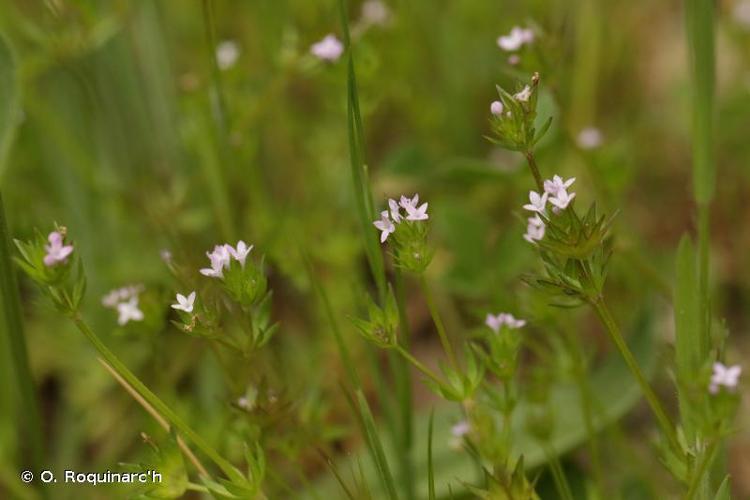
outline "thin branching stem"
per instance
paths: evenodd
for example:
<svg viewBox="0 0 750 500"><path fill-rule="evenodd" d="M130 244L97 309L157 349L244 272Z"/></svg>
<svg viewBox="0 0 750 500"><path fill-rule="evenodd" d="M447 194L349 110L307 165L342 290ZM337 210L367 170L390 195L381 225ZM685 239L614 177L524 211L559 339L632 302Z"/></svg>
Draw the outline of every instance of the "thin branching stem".
<svg viewBox="0 0 750 500"><path fill-rule="evenodd" d="M528 150L524 154L535 181L539 193L544 193L544 186L542 177L535 159L534 151Z"/></svg>

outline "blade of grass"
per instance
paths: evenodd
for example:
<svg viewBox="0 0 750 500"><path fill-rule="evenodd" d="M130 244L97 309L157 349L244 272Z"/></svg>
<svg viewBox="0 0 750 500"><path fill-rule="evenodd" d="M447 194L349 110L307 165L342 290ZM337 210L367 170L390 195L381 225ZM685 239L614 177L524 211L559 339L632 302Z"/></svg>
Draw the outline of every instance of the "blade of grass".
<svg viewBox="0 0 750 500"><path fill-rule="evenodd" d="M371 451L371 455L374 461L385 490L389 499L398 500L398 496L395 483L388 464L382 444L380 440L372 413L368 403L360 388L355 393L357 398L356 402L363 428L363 432L368 442Z"/></svg>
<svg viewBox="0 0 750 500"><path fill-rule="evenodd" d="M23 439L19 441L27 443L29 456L27 460L39 471L43 466L44 455L43 444L43 431L34 382L29 364L26 340L24 335L19 290L11 260L10 239L1 193L0 196L0 311L1 329L4 338L3 343L7 344L15 382L11 384L4 384L8 392L15 385L20 402L20 407L17 414L22 417L19 422Z"/></svg>
<svg viewBox="0 0 750 500"><path fill-rule="evenodd" d="M433 461L432 445L433 439L434 417L434 410L430 412L430 416L428 426L427 460L428 488L428 500L436 500Z"/></svg>
<svg viewBox="0 0 750 500"><path fill-rule="evenodd" d="M2 181L7 165L7 161L19 119L20 107L19 87L16 74L16 67L12 53L3 36L0 35L0 182Z"/></svg>
<svg viewBox="0 0 750 500"><path fill-rule="evenodd" d="M375 219L372 196L368 180L367 168L364 162L364 136L358 96L355 69L349 29L346 0L339 0L340 11L344 45L347 53L347 126L349 142L350 163L357 211L363 235L368 262L381 299L384 299L386 291L384 264L376 232L372 230L371 221Z"/></svg>

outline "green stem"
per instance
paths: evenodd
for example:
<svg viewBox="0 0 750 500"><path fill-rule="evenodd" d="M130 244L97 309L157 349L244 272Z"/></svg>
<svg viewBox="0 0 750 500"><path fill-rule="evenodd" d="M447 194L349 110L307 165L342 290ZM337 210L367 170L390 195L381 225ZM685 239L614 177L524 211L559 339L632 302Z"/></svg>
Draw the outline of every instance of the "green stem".
<svg viewBox="0 0 750 500"><path fill-rule="evenodd" d="M528 164L535 180L539 193L543 193L544 189L543 180L536 162L535 157L533 151L529 150L524 153Z"/></svg>
<svg viewBox="0 0 750 500"><path fill-rule="evenodd" d="M395 346L396 351L400 354L416 368L428 377L437 384L442 387L444 384L442 380L431 370L414 357L400 345Z"/></svg>
<svg viewBox="0 0 750 500"><path fill-rule="evenodd" d="M546 442L543 447L549 463L555 485L559 495L564 500L574 500L574 498L567 479L558 457L554 450Z"/></svg>
<svg viewBox="0 0 750 500"><path fill-rule="evenodd" d="M678 439L673 425L666 413L658 398L640 368L635 358L624 339L603 298L599 297L596 301L592 301L592 305L619 351L631 372L639 384L643 393L666 437L674 451L681 454L681 446Z"/></svg>
<svg viewBox="0 0 750 500"><path fill-rule="evenodd" d="M451 365L456 372L458 372L458 365L457 360L440 315L431 290L423 273L420 277L420 284L424 295L432 318L437 330L441 343Z"/></svg>
<svg viewBox="0 0 750 500"><path fill-rule="evenodd" d="M78 329L93 345L108 364L129 384L161 415L178 431L191 441L222 470L229 479L242 479L239 471L230 463L226 460L210 445L199 435L189 427L187 423L140 381L99 338L81 318L79 314L75 312L72 319Z"/></svg>
<svg viewBox="0 0 750 500"><path fill-rule="evenodd" d="M398 396L401 424L399 440L401 449L399 454L400 472L406 498L415 499L415 480L412 450L413 446L414 418L412 404L411 378L408 363L405 358L399 357L396 363L396 369L394 374L396 379L396 391ZM408 351L410 340L410 332L406 306L403 275L401 270L397 268L395 272L395 295L399 316L399 328L400 334L399 343Z"/></svg>
<svg viewBox="0 0 750 500"><path fill-rule="evenodd" d="M7 338L17 391L20 397L20 408L16 415L20 416L19 423L23 422L24 428L22 432L23 440L18 440L28 443L30 454L30 462L38 471L43 467L44 450L42 438L44 434L37 401L34 381L29 364L26 340L24 335L19 291L14 270L11 263L11 254L10 239L1 194L0 197L0 318L3 322L1 330Z"/></svg>

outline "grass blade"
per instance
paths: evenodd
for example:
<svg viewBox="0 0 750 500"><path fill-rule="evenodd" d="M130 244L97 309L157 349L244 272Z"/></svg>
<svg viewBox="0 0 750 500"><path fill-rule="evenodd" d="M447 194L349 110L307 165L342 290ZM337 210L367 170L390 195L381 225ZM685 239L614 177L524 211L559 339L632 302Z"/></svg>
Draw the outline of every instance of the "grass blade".
<svg viewBox="0 0 750 500"><path fill-rule="evenodd" d="M21 417L19 423L23 422L21 434L24 438L20 441L28 444L28 460L38 470L42 469L44 456L42 439L43 433L35 388L29 364L26 341L23 328L19 291L11 259L11 249L7 223L1 195L0 196L0 331L3 331L1 342L7 345L15 384L4 384L7 391L12 390L12 386L16 385L20 404L17 415ZM12 396L7 392L4 396Z"/></svg>
<svg viewBox="0 0 750 500"><path fill-rule="evenodd" d="M434 409L430 414L428 426L427 460L428 488L428 500L436 500L435 487L432 446L433 442L434 414Z"/></svg>
<svg viewBox="0 0 750 500"><path fill-rule="evenodd" d="M15 63L10 49L2 36L0 36L0 181L2 180L6 167L6 162L15 134L16 127L18 123L20 110L20 95L16 74Z"/></svg>

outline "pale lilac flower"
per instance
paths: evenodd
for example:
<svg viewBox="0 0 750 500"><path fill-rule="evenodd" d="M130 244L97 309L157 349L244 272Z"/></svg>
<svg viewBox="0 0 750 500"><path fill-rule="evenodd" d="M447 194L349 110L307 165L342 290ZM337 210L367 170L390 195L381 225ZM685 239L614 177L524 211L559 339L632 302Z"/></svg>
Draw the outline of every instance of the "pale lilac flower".
<svg viewBox="0 0 750 500"><path fill-rule="evenodd" d="M231 256L231 257L240 262L241 266L244 267L247 256L253 248L253 245L247 246L244 241L240 240L235 248L230 245L224 245Z"/></svg>
<svg viewBox="0 0 750 500"><path fill-rule="evenodd" d="M545 192L540 196L538 192L533 191L529 191L529 199L530 203L523 206L524 209L535 212L544 212L549 194Z"/></svg>
<svg viewBox="0 0 750 500"><path fill-rule="evenodd" d="M485 324L487 326L496 333L500 330L503 325L504 321L504 315L503 313L496 315L488 313L486 317Z"/></svg>
<svg viewBox="0 0 750 500"><path fill-rule="evenodd" d="M556 208L560 210L564 210L576 196L576 193L569 193L563 189L558 192L556 196L549 198L550 203Z"/></svg>
<svg viewBox="0 0 750 500"><path fill-rule="evenodd" d="M122 326L131 321L143 321L144 315L138 306L138 296L133 296L128 301L117 304L118 318L118 324Z"/></svg>
<svg viewBox="0 0 750 500"><path fill-rule="evenodd" d="M221 70L226 70L235 65L239 57L240 51L238 45L233 41L227 40L220 42L216 49L216 58L218 66Z"/></svg>
<svg viewBox="0 0 750 500"><path fill-rule="evenodd" d="M213 251L205 253L210 260L212 267L200 269L200 273L206 276L210 277L223 278L223 269L229 266L230 257L231 257L226 245L216 245Z"/></svg>
<svg viewBox="0 0 750 500"><path fill-rule="evenodd" d="M406 219L410 221L418 221L430 219L427 213L428 203L425 203L418 207L410 205L406 205L405 210L406 208L407 214Z"/></svg>
<svg viewBox="0 0 750 500"><path fill-rule="evenodd" d="M381 219L373 222L373 224L377 229L381 231L380 243L382 243L386 241L388 237L391 233L395 232L395 226L389 217L389 213L387 210L381 212Z"/></svg>
<svg viewBox="0 0 750 500"><path fill-rule="evenodd" d="M65 262L74 249L72 245L63 245L63 235L57 231L53 231L48 236L49 245L45 245L46 254L43 260L44 263L48 268L57 264Z"/></svg>
<svg viewBox="0 0 750 500"><path fill-rule="evenodd" d="M545 192L549 193L552 196L556 196L560 193L565 191L575 182L576 178L570 178L565 180L558 175L554 175L552 179L544 181L544 186Z"/></svg>
<svg viewBox="0 0 750 500"><path fill-rule="evenodd" d="M520 56L516 54L513 54L509 56L507 61L508 63L509 64L514 66L519 64L521 60Z"/></svg>
<svg viewBox="0 0 750 500"><path fill-rule="evenodd" d="M342 54L344 49L343 45L334 34L329 34L322 40L312 45L309 51L316 57L322 60L332 62L338 60Z"/></svg>
<svg viewBox="0 0 750 500"><path fill-rule="evenodd" d="M171 305L172 309L181 310L190 314L193 310L196 296L196 292L192 291L187 297L179 293L176 294L177 303Z"/></svg>
<svg viewBox="0 0 750 500"><path fill-rule="evenodd" d="M400 208L398 202L393 199L389 199L388 202L390 210L390 216L394 223L400 223L402 216L400 212Z"/></svg>
<svg viewBox="0 0 750 500"><path fill-rule="evenodd" d="M245 396L241 396L243 397L238 398L237 403L236 401L237 406L249 412L252 408L252 404L250 402L249 398Z"/></svg>
<svg viewBox="0 0 750 500"><path fill-rule="evenodd" d="M531 96L532 92L532 90L530 86L526 85L522 90L515 94L513 96L514 99L519 102L527 102Z"/></svg>
<svg viewBox="0 0 750 500"><path fill-rule="evenodd" d="M505 315L505 324L511 329L517 329L521 328L527 324L525 320L515 318L512 314L509 313Z"/></svg>
<svg viewBox="0 0 750 500"><path fill-rule="evenodd" d="M528 218L528 224L526 234L524 234L524 239L531 243L542 240L545 234L546 227L542 219L537 215L533 216L535 217Z"/></svg>
<svg viewBox="0 0 750 500"><path fill-rule="evenodd" d="M742 369L740 365L736 365L729 367L720 362L713 363L713 372L708 390L713 394L717 394L719 390L719 386L723 386L730 390L735 390L738 384Z"/></svg>
<svg viewBox="0 0 750 500"><path fill-rule="evenodd" d="M380 0L366 0L362 5L361 18L364 23L368 25L385 25L390 17L390 11L385 3Z"/></svg>
<svg viewBox="0 0 750 500"><path fill-rule="evenodd" d="M496 333L498 333L504 325L511 329L517 329L525 326L526 322L525 320L517 319L510 313L501 313L494 315L488 313L486 317L485 324Z"/></svg>
<svg viewBox="0 0 750 500"><path fill-rule="evenodd" d="M497 45L504 51L512 52L520 49L523 45L532 43L535 35L531 29L525 29L518 26L513 27L508 35L500 36L497 40Z"/></svg>
<svg viewBox="0 0 750 500"><path fill-rule="evenodd" d="M451 434L456 438L461 438L470 433L471 429L471 426L467 420L461 420L452 426L451 430Z"/></svg>
<svg viewBox="0 0 750 500"><path fill-rule="evenodd" d="M502 113L504 108L502 102L498 100L491 102L490 109L491 113L496 116L500 116Z"/></svg>
<svg viewBox="0 0 750 500"><path fill-rule="evenodd" d="M578 134L576 140L577 143L580 148L585 150L589 150L597 148L603 143L603 136L601 132L598 128L591 126L582 129Z"/></svg>
<svg viewBox="0 0 750 500"><path fill-rule="evenodd" d="M101 301L102 305L106 307L116 309L119 303L127 301L133 297L137 297L144 289L143 284L137 284L135 285L129 285L117 289L113 289L104 296Z"/></svg>

